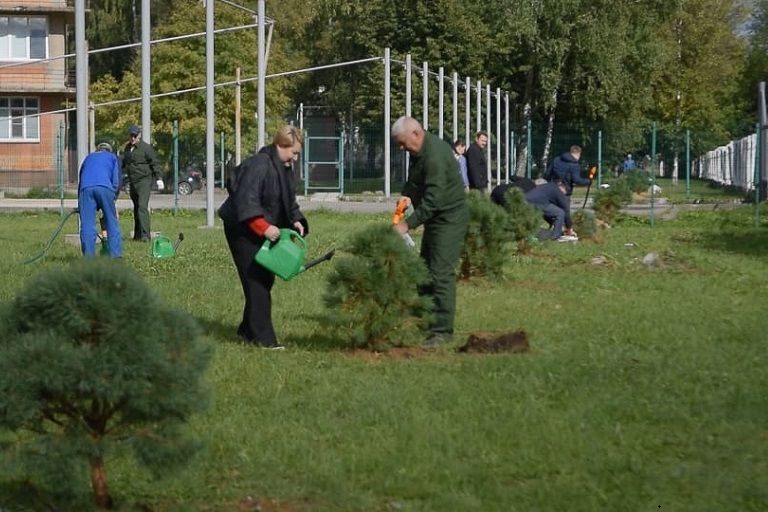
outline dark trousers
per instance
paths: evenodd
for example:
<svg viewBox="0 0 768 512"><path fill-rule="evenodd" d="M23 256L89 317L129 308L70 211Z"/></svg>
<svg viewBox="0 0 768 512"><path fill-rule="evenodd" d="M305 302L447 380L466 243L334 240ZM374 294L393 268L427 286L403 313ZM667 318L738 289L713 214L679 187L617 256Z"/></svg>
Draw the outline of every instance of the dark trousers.
<svg viewBox="0 0 768 512"><path fill-rule="evenodd" d="M429 222L425 225L420 254L426 263L431 277L431 283L419 289L420 294L431 296L434 302L434 319L430 329L430 335L443 336L453 335L456 306L456 269L463 250L469 216L468 209L463 206L461 209Z"/></svg>
<svg viewBox="0 0 768 512"><path fill-rule="evenodd" d="M551 236L554 240L562 235L565 218L565 211L561 208L551 203L546 205L536 205L542 212L545 220L549 223L553 225Z"/></svg>
<svg viewBox="0 0 768 512"><path fill-rule="evenodd" d="M134 232L133 239L138 240L149 241L151 237L150 224L149 204L151 185L152 181L150 176L134 180L130 179L130 197L133 203L134 225Z"/></svg>
<svg viewBox="0 0 768 512"><path fill-rule="evenodd" d="M224 226L225 236L239 276L245 299L245 303L241 321L237 331L238 335L247 342L260 344L266 346L274 346L278 344L271 318L271 290L275 280L274 274L256 262L254 258L256 253L264 242L264 238L258 236L244 224L225 222Z"/></svg>

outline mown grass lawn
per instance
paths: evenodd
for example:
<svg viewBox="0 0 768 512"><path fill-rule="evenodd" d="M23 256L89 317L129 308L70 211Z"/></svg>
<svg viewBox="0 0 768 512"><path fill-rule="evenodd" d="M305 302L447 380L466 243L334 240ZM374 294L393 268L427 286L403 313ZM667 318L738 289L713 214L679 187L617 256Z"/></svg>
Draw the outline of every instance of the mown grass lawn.
<svg viewBox="0 0 768 512"><path fill-rule="evenodd" d="M207 229L203 212L155 213L152 227L173 238L181 231L186 235L175 258L154 260L147 245L126 242L126 258L162 297L188 311L200 322L217 351L208 376L215 397L209 413L194 419L189 427L206 440L206 447L183 472L157 481L120 456L108 461L108 478L119 507L125 510L270 511L726 511L768 511L768 383L765 315L768 293L768 231L765 224L754 230L753 209L746 207L734 211L692 212L670 221L627 220L600 234L603 241L537 245L530 256L511 255L504 275L460 284L456 343L475 330L525 330L531 338L531 352L519 355L459 355L446 350L421 358L354 357L339 348L345 342L323 327L325 278L333 261L274 287L275 326L288 350L278 354L237 345L234 334L243 300L221 229ZM6 276L0 284L0 297L6 302L35 272L80 258L77 248L57 241L41 263L18 265L40 250L61 219L55 213L0 214L0 267ZM311 227L309 259L338 246L364 223L389 222L389 215L340 214L308 211ZM648 268L640 260L654 251L661 264ZM63 233L74 233L78 223L72 219ZM133 220L125 214L120 221L127 230Z"/></svg>

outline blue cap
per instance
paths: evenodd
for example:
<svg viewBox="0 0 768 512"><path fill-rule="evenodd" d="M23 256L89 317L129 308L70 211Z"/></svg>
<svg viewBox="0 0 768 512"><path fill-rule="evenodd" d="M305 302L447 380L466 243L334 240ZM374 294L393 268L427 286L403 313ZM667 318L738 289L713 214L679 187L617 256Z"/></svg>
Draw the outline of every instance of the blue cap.
<svg viewBox="0 0 768 512"><path fill-rule="evenodd" d="M138 126L134 125L132 125L129 129L128 131L129 135L138 135L140 134L140 130Z"/></svg>

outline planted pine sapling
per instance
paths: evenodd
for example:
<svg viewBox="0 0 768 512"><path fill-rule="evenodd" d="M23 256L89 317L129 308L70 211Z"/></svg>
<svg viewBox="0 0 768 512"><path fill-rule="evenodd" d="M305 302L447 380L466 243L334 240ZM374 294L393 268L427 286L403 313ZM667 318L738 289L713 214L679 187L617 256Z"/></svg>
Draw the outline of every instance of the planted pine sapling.
<svg viewBox="0 0 768 512"><path fill-rule="evenodd" d="M376 224L365 228L351 237L345 250L349 254L335 259L334 271L329 275L324 300L329 312L328 321L341 336L352 341L355 346L377 350L385 350L390 347L407 345L423 339L424 331L431 321L432 300L418 294L418 287L429 283L430 277L427 268L416 250L409 248L391 226Z"/></svg>

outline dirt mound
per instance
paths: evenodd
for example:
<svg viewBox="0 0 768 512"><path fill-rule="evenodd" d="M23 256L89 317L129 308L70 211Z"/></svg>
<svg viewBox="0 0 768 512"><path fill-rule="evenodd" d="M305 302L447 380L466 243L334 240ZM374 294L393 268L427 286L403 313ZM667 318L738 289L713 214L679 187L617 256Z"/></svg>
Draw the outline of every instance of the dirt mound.
<svg viewBox="0 0 768 512"><path fill-rule="evenodd" d="M520 330L510 333L503 333L479 331L470 334L465 344L458 348L458 352L465 353L519 353L526 352L530 349L529 338L526 331Z"/></svg>

